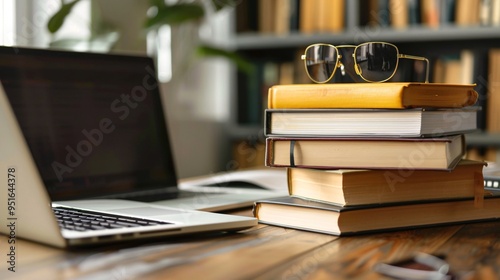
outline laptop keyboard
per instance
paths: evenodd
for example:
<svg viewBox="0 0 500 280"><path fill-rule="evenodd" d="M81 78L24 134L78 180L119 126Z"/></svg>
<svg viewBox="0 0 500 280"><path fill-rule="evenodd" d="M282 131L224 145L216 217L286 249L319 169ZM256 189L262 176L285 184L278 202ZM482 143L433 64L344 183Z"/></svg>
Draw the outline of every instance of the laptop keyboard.
<svg viewBox="0 0 500 280"><path fill-rule="evenodd" d="M80 231L111 229L132 227L136 227L171 224L172 223L137 218L120 216L80 210L61 207L54 207L53 210L60 226L63 229Z"/></svg>

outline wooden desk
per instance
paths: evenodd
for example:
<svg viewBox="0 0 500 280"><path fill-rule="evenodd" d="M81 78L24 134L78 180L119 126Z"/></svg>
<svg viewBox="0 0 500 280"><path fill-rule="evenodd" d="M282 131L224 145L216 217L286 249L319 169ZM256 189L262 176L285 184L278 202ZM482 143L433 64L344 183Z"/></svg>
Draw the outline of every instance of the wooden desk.
<svg viewBox="0 0 500 280"><path fill-rule="evenodd" d="M178 239L172 242L158 241L137 245L104 247L75 251L65 251L17 239L17 265L15 274L6 270L6 236L0 236L0 279L70 279L122 279L135 273L138 279L387 279L371 269L378 262L389 262L410 256L416 252L422 252L445 255L453 271L467 279L500 279L500 221L494 222L478 223L348 237L339 237L262 225L234 234L221 234ZM235 214L250 215L250 209ZM137 268L139 264L143 264L144 271Z"/></svg>

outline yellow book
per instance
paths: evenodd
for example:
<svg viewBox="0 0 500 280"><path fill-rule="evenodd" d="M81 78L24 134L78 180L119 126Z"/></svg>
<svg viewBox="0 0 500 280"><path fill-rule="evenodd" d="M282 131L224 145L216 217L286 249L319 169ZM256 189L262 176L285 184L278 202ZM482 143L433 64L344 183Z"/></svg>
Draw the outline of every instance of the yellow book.
<svg viewBox="0 0 500 280"><path fill-rule="evenodd" d="M308 84L276 85L269 88L268 97L268 109L281 109L344 108L369 108L392 109L415 108L459 108L475 104L478 98L478 93L474 90L475 84L417 83L339 83L335 84Z"/></svg>

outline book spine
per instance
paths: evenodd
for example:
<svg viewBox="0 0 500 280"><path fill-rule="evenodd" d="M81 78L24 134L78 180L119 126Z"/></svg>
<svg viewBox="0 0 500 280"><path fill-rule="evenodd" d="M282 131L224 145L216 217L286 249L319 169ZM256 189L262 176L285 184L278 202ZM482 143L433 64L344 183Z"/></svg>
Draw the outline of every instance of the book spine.
<svg viewBox="0 0 500 280"><path fill-rule="evenodd" d="M321 108L325 109L332 108L384 108L388 109L397 108L404 108L402 101L403 93L403 89L387 88L374 88L372 89L368 88L361 92L354 92L349 88L342 88L328 89L328 87L318 87L316 84L315 87L273 87L269 88L268 97L268 108L273 109L288 109L297 108L295 109Z"/></svg>

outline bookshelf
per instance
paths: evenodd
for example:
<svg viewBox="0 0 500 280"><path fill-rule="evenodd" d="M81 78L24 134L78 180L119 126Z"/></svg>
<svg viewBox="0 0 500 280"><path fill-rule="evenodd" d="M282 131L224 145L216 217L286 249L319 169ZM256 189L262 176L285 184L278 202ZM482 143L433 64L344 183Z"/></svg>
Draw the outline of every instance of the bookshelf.
<svg viewBox="0 0 500 280"><path fill-rule="evenodd" d="M284 36L278 36L270 34L266 34L248 33L236 35L229 46L243 53L247 51L272 49L291 48L301 48L313 43L321 42L336 43L345 43L352 42L357 33L368 34L364 37L370 38L374 41L385 41L393 43L419 43L448 42L453 41L462 42L466 45L470 45L474 42L465 42L471 40L478 40L482 43L497 45L500 40L500 26L444 26L438 29L434 29L421 26L410 27L404 30L400 30L389 28L382 28L375 34L371 35L360 26L352 30L347 30L341 33L335 34L317 34L305 35L298 32L294 32Z"/></svg>
<svg viewBox="0 0 500 280"><path fill-rule="evenodd" d="M500 76L494 76L489 65L489 50L500 47L500 0L485 1L473 0L451 0L447 1L419 0L394 1L390 0L268 0L256 1L242 0L230 15L229 26L230 34L225 45L230 49L236 51L247 58L260 68L255 77L249 77L235 70L231 75L232 85L231 103L232 117L227 129L229 137L233 142L248 139L257 142L264 139L262 135L262 111L265 104L266 75L275 77L266 83L279 83L280 65L286 63L293 64L295 72L304 72L302 62L298 62L300 51L310 44L320 42L334 44L356 44L369 41L383 41L396 44L402 53L424 56L430 59L431 83L437 68L437 61L450 58L459 59L463 50L469 50L474 58L470 80L478 85L477 89L480 94L480 104L484 108L478 121L482 131L468 138L468 143L473 147L500 147L499 131L495 130L489 131L486 124L488 116L487 111L489 97L497 87L493 86L495 82L500 82ZM323 1L339 1L343 3L344 20L342 30L334 32L314 31L302 32L300 24L301 13L305 2L319 4ZM277 5L294 5L296 10L289 18L295 17L295 26L284 32L264 31L258 29L263 20L258 7L264 1L273 2ZM404 13L415 13L409 5L419 3L417 20L408 19L406 27L402 28L395 27L392 21ZM424 16L424 13L434 13L434 22L428 19L433 16ZM240 18L243 14L247 26L242 27ZM404 10L393 3L405 3ZM340 11L330 12L331 17L337 16ZM277 11L274 17L267 15L268 19L277 17ZM276 71L271 75L265 71ZM489 3L490 7L480 6ZM489 11L485 20L485 11ZM299 82L295 76L293 82ZM441 19L436 22L436 17Z"/></svg>

